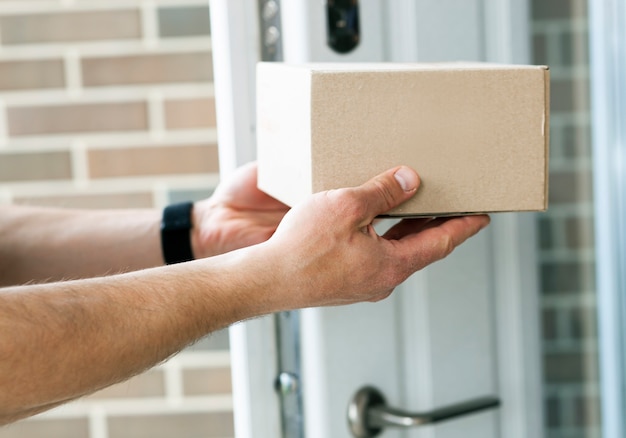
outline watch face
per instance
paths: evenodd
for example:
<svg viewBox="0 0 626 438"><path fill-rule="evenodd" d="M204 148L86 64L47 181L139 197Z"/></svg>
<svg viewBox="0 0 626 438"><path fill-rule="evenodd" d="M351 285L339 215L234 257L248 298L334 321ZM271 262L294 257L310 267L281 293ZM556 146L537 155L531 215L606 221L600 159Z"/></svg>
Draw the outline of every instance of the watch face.
<svg viewBox="0 0 626 438"><path fill-rule="evenodd" d="M191 244L190 231L192 227L191 214L193 203L188 202L184 203L169 205L164 209L161 227L161 243L164 260L166 264L173 264L193 260L194 258Z"/></svg>

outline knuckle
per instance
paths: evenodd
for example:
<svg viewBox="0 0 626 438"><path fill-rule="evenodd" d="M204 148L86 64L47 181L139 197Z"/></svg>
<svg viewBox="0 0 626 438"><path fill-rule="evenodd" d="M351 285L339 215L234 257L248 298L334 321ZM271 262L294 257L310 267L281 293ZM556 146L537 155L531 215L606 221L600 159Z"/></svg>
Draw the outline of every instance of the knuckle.
<svg viewBox="0 0 626 438"><path fill-rule="evenodd" d="M439 244L440 253L442 254L442 258L447 256L451 254L455 248L456 245L455 245L454 241L450 235L446 233L442 236L440 241Z"/></svg>
<svg viewBox="0 0 626 438"><path fill-rule="evenodd" d="M331 200L332 198L331 206L336 213L342 217L359 218L365 214L367 210L366 206L362 202L358 202L354 194L353 190L347 189L342 189L340 190L334 190L329 193Z"/></svg>
<svg viewBox="0 0 626 438"><path fill-rule="evenodd" d="M394 289L395 288L391 288L383 291L380 293L369 299L368 301L373 303L381 301L387 298L393 293Z"/></svg>
<svg viewBox="0 0 626 438"><path fill-rule="evenodd" d="M380 199L382 199L386 208L390 209L396 206L395 197L395 192L391 186L383 179L375 179L373 182L373 186L374 190Z"/></svg>

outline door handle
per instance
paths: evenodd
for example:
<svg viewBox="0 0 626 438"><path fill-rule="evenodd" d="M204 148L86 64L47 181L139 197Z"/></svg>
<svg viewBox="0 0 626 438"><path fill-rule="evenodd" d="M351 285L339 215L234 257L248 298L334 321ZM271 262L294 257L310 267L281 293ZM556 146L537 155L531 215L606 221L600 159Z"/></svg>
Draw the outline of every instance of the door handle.
<svg viewBox="0 0 626 438"><path fill-rule="evenodd" d="M495 397L483 397L420 413L412 413L388 406L382 393L374 387L366 386L355 393L348 407L348 420L351 433L354 438L372 438L378 436L386 427L409 428L427 424L430 424L500 406L500 400Z"/></svg>

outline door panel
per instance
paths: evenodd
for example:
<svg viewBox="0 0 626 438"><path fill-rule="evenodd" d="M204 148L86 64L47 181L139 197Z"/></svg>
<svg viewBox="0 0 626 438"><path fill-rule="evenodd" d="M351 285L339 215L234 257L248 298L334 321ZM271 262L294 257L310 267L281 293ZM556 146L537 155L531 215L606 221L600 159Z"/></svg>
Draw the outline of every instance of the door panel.
<svg viewBox="0 0 626 438"><path fill-rule="evenodd" d="M451 420L438 426L429 428L415 434L414 437L427 438L433 437L440 438L454 438L477 437L506 437L506 434L499 435L497 426L498 416L498 412L485 412L487 413L478 414L459 420Z"/></svg>
<svg viewBox="0 0 626 438"><path fill-rule="evenodd" d="M415 275L398 290L397 298L401 312L397 317L403 324L405 375L402 380L405 384L407 396L406 406L423 411L477 397L496 394L493 313L493 286L489 236L488 232L473 239L457 249L453 255Z"/></svg>
<svg viewBox="0 0 626 438"><path fill-rule="evenodd" d="M491 279L490 235L485 233L461 247L450 257L415 275L397 289L393 296L382 302L326 309L308 309L302 312L303 390L307 437L349 437L346 425L346 406L353 394L362 386L373 385L383 392L389 405L412 411L426 411L475 398L496 394L495 355L493 333L493 283ZM385 436L445 437L463 430L465 437L495 437L495 414L478 414L412 432L408 436L390 430ZM473 427L481 432L477 435L467 434Z"/></svg>
<svg viewBox="0 0 626 438"><path fill-rule="evenodd" d="M346 415L349 400L358 389L365 384L370 384L385 390L389 400L398 400L398 379L397 358L402 354L397 343L398 326L394 323L396 319L396 309L395 300L391 299L376 304L366 303L352 306L323 309L308 309L302 312L302 347L303 367L302 374L306 437L348 437L347 419ZM391 433L389 437L399 436Z"/></svg>
<svg viewBox="0 0 626 438"><path fill-rule="evenodd" d="M420 62L461 61L484 61L484 37L483 33L484 25L483 2L479 0L446 0L442 1L420 0L416 2L414 20L417 31L417 58Z"/></svg>

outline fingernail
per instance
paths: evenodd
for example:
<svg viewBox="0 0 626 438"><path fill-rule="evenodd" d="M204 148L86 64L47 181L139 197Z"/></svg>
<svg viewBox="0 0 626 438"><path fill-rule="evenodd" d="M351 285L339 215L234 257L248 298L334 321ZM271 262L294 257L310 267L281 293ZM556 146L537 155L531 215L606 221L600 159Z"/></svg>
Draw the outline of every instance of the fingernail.
<svg viewBox="0 0 626 438"><path fill-rule="evenodd" d="M394 176L397 182L399 183L403 190L407 192L415 190L417 188L418 180L417 174L409 168L402 166L395 172Z"/></svg>
<svg viewBox="0 0 626 438"><path fill-rule="evenodd" d="M488 215L485 215L485 219L481 227L481 229L483 229L487 227L490 223L491 219Z"/></svg>

